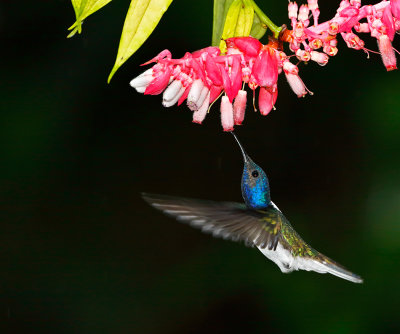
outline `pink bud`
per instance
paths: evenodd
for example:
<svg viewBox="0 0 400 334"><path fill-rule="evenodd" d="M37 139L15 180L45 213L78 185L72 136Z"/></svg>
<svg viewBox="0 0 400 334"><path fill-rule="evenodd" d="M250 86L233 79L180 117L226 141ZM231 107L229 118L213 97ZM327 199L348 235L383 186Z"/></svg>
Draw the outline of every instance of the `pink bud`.
<svg viewBox="0 0 400 334"><path fill-rule="evenodd" d="M309 22L309 18L308 20L309 14L309 9L307 5L301 5L298 16L298 20L304 22L304 26L308 26Z"/></svg>
<svg viewBox="0 0 400 334"><path fill-rule="evenodd" d="M247 96L247 92L243 90L239 90L239 91L234 101L233 108L234 121L235 125L241 125L244 119L246 106Z"/></svg>
<svg viewBox="0 0 400 334"><path fill-rule="evenodd" d="M285 72L286 78L289 84L293 91L298 97L302 97L307 94L307 91L303 82L300 78L298 74L293 74L289 72Z"/></svg>
<svg viewBox="0 0 400 334"><path fill-rule="evenodd" d="M329 59L329 57L327 54L315 51L311 51L311 60L316 62L317 63L322 66L326 65Z"/></svg>
<svg viewBox="0 0 400 334"><path fill-rule="evenodd" d="M390 4L391 10L392 13L395 18L400 19L400 0L390 0Z"/></svg>
<svg viewBox="0 0 400 334"><path fill-rule="evenodd" d="M378 39L378 45L382 58L382 60L387 70L388 71L395 70L396 68L397 70L395 53L390 40L388 36L386 35L381 35Z"/></svg>
<svg viewBox="0 0 400 334"><path fill-rule="evenodd" d="M308 0L308 6L310 10L313 10L318 9L318 0Z"/></svg>
<svg viewBox="0 0 400 334"><path fill-rule="evenodd" d="M296 57L300 60L306 62L307 62L311 59L310 52L299 49L296 52Z"/></svg>
<svg viewBox="0 0 400 334"><path fill-rule="evenodd" d="M359 9L361 6L361 0L350 0L350 4L356 8Z"/></svg>
<svg viewBox="0 0 400 334"><path fill-rule="evenodd" d="M221 110L220 108L221 114L221 123L224 131L228 132L229 131L233 131L234 127L233 108L232 104L229 100L229 98L225 95L223 95L221 101Z"/></svg>
<svg viewBox="0 0 400 334"><path fill-rule="evenodd" d="M271 89L267 89L263 87L261 87L259 93L259 105L260 113L265 116L269 114L272 109L273 108L276 101L278 92L275 86L275 90Z"/></svg>
<svg viewBox="0 0 400 334"><path fill-rule="evenodd" d="M296 2L289 2L288 7L288 16L290 20L298 18L297 17L298 6Z"/></svg>

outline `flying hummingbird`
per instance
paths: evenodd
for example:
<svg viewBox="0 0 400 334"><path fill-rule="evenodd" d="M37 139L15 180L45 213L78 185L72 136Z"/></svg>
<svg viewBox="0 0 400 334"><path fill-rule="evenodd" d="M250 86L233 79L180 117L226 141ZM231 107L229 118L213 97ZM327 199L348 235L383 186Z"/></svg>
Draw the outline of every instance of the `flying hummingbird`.
<svg viewBox="0 0 400 334"><path fill-rule="evenodd" d="M297 233L276 205L271 201L269 184L268 179L264 171L250 159L235 134L231 132L239 145L244 161L244 165L241 183L242 194L245 204L232 202L220 202L142 193L144 200L157 209L179 220L214 236L235 241L244 241L247 246L255 246L269 259L276 263L283 273L287 273L298 270L314 271L320 273L328 273L359 284L363 282L361 277L349 271L339 264L310 247Z"/></svg>

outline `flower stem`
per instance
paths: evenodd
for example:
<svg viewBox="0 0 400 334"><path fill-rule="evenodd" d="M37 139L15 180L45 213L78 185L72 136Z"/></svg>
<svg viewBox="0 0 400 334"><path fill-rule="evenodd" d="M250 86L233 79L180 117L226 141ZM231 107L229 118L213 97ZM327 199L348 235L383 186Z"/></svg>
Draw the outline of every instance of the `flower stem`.
<svg viewBox="0 0 400 334"><path fill-rule="evenodd" d="M254 0L251 0L255 13L258 15L262 23L264 23L273 33L275 38L279 38L279 34L282 29L282 27L279 27L272 22L269 18L257 5Z"/></svg>

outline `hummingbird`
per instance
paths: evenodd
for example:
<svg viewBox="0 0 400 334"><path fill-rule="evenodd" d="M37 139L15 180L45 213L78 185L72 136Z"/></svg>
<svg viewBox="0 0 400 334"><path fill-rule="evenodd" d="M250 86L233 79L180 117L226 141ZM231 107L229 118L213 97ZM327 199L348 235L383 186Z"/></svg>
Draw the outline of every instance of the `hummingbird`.
<svg viewBox="0 0 400 334"><path fill-rule="evenodd" d="M257 247L265 256L276 264L284 274L297 270L313 271L319 273L328 273L355 283L362 283L363 279L314 249L306 243L294 229L280 210L271 200L269 183L266 173L255 163L251 159L246 152L235 134L231 132L240 148L244 162L241 184L241 190L244 203L228 202L221 202L180 197L142 193L143 199L155 208L168 215L214 236L234 241L242 241L248 246Z"/></svg>

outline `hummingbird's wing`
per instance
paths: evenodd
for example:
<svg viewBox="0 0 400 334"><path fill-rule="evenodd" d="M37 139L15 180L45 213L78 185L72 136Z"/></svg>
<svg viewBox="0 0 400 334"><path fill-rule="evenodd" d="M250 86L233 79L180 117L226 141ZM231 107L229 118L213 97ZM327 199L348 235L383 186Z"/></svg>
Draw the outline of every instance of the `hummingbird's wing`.
<svg viewBox="0 0 400 334"><path fill-rule="evenodd" d="M255 246L268 258L277 264L283 273L287 273L296 270L314 271L320 273L329 273L347 280L358 283L362 282L361 278L312 248L299 236L279 209L272 203L268 208L261 210L250 210L243 204L232 202L219 202L161 195L142 193L144 200L157 209L177 219L214 236L235 241L243 241L250 246Z"/></svg>
<svg viewBox="0 0 400 334"><path fill-rule="evenodd" d="M212 234L213 236L235 241L244 241L247 246L256 246L261 248L276 249L279 239L279 222L273 221L262 221L264 214L253 210L248 210L244 204L232 202L220 202L154 194L143 193L142 196L144 200L157 209L162 211L166 214L171 216L182 222L187 223L196 228L200 229L204 232Z"/></svg>

